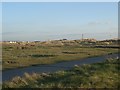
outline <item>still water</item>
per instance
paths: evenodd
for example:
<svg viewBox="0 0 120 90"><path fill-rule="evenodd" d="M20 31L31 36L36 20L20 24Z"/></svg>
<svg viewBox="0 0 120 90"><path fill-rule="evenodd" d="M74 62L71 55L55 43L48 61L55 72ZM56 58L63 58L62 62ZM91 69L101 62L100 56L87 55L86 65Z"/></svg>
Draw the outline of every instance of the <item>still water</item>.
<svg viewBox="0 0 120 90"><path fill-rule="evenodd" d="M60 70L68 70L72 68L73 67L75 66L73 65L78 65L89 64L99 62L101 62L107 59L108 58L117 58L118 56L118 54L110 54L112 55L107 55L96 57L89 58L78 60L71 61L65 62L56 63L56 64L45 65L31 66L23 68L19 68L8 70L2 72L2 81L10 80L11 79L16 76L23 76L25 72L30 73L36 72L37 73L41 73L46 72L44 73L54 72Z"/></svg>

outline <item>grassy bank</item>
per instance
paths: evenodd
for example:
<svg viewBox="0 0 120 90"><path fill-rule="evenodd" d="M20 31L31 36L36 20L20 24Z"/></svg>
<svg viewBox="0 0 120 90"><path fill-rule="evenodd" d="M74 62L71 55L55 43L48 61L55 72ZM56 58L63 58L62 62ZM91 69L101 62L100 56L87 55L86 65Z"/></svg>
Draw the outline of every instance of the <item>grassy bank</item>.
<svg viewBox="0 0 120 90"><path fill-rule="evenodd" d="M42 46L35 44L35 46L29 45L23 47L16 44L4 44L2 48L2 50L3 70L8 69L24 67L32 65L45 64L49 64L65 61L75 60L79 60L83 58L93 57L94 56L105 55L105 54L118 52L118 49L112 48L94 48L77 46L73 45L75 46Z"/></svg>
<svg viewBox="0 0 120 90"><path fill-rule="evenodd" d="M120 85L120 77L118 77L120 73L120 70L119 72L120 66L119 67L120 62L119 59L109 59L101 63L89 64L81 66L77 66L77 64L73 69L66 71L60 71L53 73L48 74L44 73L40 74L38 73L34 73L30 75L27 73L25 73L23 77L16 77L9 81L3 83L3 88L114 88L118 89L118 88Z"/></svg>

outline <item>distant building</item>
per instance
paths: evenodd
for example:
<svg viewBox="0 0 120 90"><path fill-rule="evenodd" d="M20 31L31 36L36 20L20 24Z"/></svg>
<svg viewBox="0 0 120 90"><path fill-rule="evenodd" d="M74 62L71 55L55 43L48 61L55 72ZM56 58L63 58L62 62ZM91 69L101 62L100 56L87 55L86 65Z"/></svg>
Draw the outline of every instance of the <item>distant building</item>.
<svg viewBox="0 0 120 90"><path fill-rule="evenodd" d="M11 41L8 43L18 43L15 41Z"/></svg>
<svg viewBox="0 0 120 90"><path fill-rule="evenodd" d="M84 38L86 39L82 39L82 41L89 42L96 42L97 40L93 38L88 39L90 38L88 38Z"/></svg>

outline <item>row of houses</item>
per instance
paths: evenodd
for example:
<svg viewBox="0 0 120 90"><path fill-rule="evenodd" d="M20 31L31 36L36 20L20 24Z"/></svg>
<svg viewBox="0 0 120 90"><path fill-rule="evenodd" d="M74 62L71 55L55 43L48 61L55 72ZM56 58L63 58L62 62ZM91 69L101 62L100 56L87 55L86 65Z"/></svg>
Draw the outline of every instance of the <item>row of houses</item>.
<svg viewBox="0 0 120 90"><path fill-rule="evenodd" d="M68 44L72 43L70 44L81 43L95 43L93 44L102 43L107 44L116 43L117 44L120 40L120 39L116 39L104 40L99 41L93 38L84 38L86 39L74 40L61 39L59 40L51 40L42 42L40 41L32 41L34 42L26 41L4 41L1 43L10 44L18 44L22 45L35 44L37 43L42 44L48 44L46 45L53 44L58 44L62 45L66 43L66 44L70 43Z"/></svg>

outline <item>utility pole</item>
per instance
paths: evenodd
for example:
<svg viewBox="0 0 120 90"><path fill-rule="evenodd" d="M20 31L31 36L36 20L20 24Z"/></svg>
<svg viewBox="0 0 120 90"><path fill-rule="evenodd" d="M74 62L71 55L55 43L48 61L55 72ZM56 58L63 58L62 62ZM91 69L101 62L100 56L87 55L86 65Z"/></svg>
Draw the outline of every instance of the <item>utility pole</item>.
<svg viewBox="0 0 120 90"><path fill-rule="evenodd" d="M82 41L83 39L83 33L82 35Z"/></svg>

